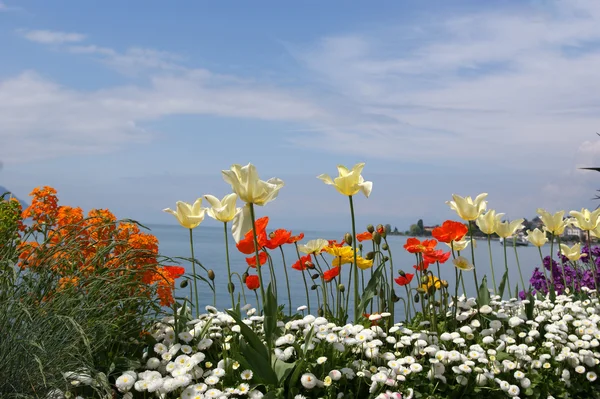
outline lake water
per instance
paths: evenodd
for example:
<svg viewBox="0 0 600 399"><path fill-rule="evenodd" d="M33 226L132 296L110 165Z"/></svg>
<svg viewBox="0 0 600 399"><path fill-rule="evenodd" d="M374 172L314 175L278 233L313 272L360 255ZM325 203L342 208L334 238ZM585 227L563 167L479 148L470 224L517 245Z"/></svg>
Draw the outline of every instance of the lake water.
<svg viewBox="0 0 600 399"><path fill-rule="evenodd" d="M195 257L207 268L215 271L216 296L217 308L229 308L231 302L227 287L224 235L222 228L201 226L193 230L194 238ZM190 257L189 231L177 225L148 225L152 232L158 239L161 254L170 257ZM305 291L301 273L290 266L298 259L294 245L284 245L284 252L291 286L292 310L306 303ZM395 270L401 269L408 273L414 272L415 256L405 251L403 247L407 236L388 236L388 242L391 250ZM531 245L526 247L516 247L526 285L534 269L541 264L538 248ZM478 240L475 250L475 262L479 281L487 274L489 286L492 287L488 246L486 240ZM280 304L285 304L287 314L287 292L283 265L280 250L271 251L274 262ZM503 246L497 241L492 241L491 246L496 278L498 284L504 272L504 257ZM245 255L238 251L230 235L229 242L231 270L243 274L246 270ZM513 291L516 284L522 289L519 276L514 248L507 246L509 277ZM305 237L301 243L319 238L340 240L344 235L344 231L304 231ZM441 278L448 281L450 285L450 293L454 288L454 265L449 261L441 266ZM199 298L201 307L213 303L212 291L203 283L199 282ZM464 275L467 291L472 297L475 293L472 272L465 272ZM347 273L350 269L349 264L342 267L343 283L347 285ZM402 317L404 310L400 301L396 306L396 317ZM406 295L404 288L395 285L396 294L402 297ZM311 304L314 308L317 302L315 291L309 291L311 295ZM179 296L189 296L189 288L178 289ZM254 294L246 292L248 302L255 304ZM240 291L240 281L234 281L236 298ZM541 249L544 256L548 255L551 247L547 245ZM462 252L467 259L471 260L471 249ZM371 250L371 242L365 242L365 253ZM268 269L265 264L263 271L263 278L268 278ZM183 262L182 266L191 271L190 262ZM439 243L438 248L448 249L445 244ZM429 267L437 275L436 265ZM256 270L250 270L250 274L256 274ZM326 259L330 260L330 256L325 254ZM301 231L292 230L295 234ZM370 274L367 270L365 277ZM416 280L411 283L415 286Z"/></svg>

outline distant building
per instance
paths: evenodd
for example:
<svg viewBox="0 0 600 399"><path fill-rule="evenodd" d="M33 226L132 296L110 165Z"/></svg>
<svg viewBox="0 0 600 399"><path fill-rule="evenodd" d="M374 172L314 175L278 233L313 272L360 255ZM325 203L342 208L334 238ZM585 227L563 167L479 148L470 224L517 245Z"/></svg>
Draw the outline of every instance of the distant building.
<svg viewBox="0 0 600 399"><path fill-rule="evenodd" d="M580 239L584 238L584 234L583 230L577 227L573 226L569 226L567 227L566 227L562 235L564 237L570 237L574 236L579 238Z"/></svg>
<svg viewBox="0 0 600 399"><path fill-rule="evenodd" d="M432 232L434 228L439 227L439 226L435 225L437 226L423 226L423 230L424 232L428 232L430 233Z"/></svg>

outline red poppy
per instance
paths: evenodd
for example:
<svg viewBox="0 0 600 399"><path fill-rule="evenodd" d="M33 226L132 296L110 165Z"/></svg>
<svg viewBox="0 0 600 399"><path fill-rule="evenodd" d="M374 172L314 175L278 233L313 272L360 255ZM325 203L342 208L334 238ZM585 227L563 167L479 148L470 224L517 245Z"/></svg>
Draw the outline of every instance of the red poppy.
<svg viewBox="0 0 600 399"><path fill-rule="evenodd" d="M403 286L410 284L414 276L414 274L407 273L403 276L401 275L397 278L393 280L398 284L398 285Z"/></svg>
<svg viewBox="0 0 600 399"><path fill-rule="evenodd" d="M284 229L279 229L269 234L269 238L264 245L267 248L272 250L284 244L287 244L291 236L291 232Z"/></svg>
<svg viewBox="0 0 600 399"><path fill-rule="evenodd" d="M248 275L246 278L245 285L246 283L247 288L251 290L255 290L259 288L260 287L260 283L259 279L257 275Z"/></svg>
<svg viewBox="0 0 600 399"><path fill-rule="evenodd" d="M262 217L255 221L257 240L259 248L259 251L268 241L266 233L266 229L269 219L268 217ZM245 235L243 239L239 241L236 245L237 249L241 252L248 255L255 253L253 230L249 230Z"/></svg>
<svg viewBox="0 0 600 399"><path fill-rule="evenodd" d="M432 234L435 238L441 242L448 243L452 241L459 241L467 234L468 230L467 226L463 223L449 220L447 220L440 226L433 229Z"/></svg>
<svg viewBox="0 0 600 399"><path fill-rule="evenodd" d="M371 233L367 231L366 232L360 233L356 235L357 240L360 242L365 241L372 240L372 233Z"/></svg>
<svg viewBox="0 0 600 399"><path fill-rule="evenodd" d="M288 244L292 244L297 242L303 239L304 237L304 233L300 233L299 235L294 236L290 236L290 237L287 242Z"/></svg>
<svg viewBox="0 0 600 399"><path fill-rule="evenodd" d="M308 268L308 264L312 263L311 260L311 256L312 255L308 254L304 256L303 256L291 266L293 267L291 268L301 271L305 270Z"/></svg>
<svg viewBox="0 0 600 399"><path fill-rule="evenodd" d="M323 279L327 282L329 282L339 275L340 271L340 267L335 267L333 268L328 270L323 273Z"/></svg>
<svg viewBox="0 0 600 399"><path fill-rule="evenodd" d="M256 268L256 256L252 256L245 259L249 267ZM261 267L267 260L268 256L266 252L263 251L259 253L259 260Z"/></svg>
<svg viewBox="0 0 600 399"><path fill-rule="evenodd" d="M184 274L185 274L185 269L184 267L176 266L163 266L163 270L168 278L172 279L176 279L180 277Z"/></svg>
<svg viewBox="0 0 600 399"><path fill-rule="evenodd" d="M431 262L425 260L421 262L420 261L418 265L413 265L413 267L415 270L422 271L427 270Z"/></svg>
<svg viewBox="0 0 600 399"><path fill-rule="evenodd" d="M329 246L332 247L341 247L345 244L345 240L343 239L339 241L341 242L337 242L336 240L328 240Z"/></svg>
<svg viewBox="0 0 600 399"><path fill-rule="evenodd" d="M451 251L445 252L441 249L438 250L434 250L428 251L423 254L423 257L424 261L431 263L439 262L441 264L445 263L449 258L451 254Z"/></svg>
<svg viewBox="0 0 600 399"><path fill-rule="evenodd" d="M437 245L437 241L432 239L433 240L425 240L422 242L416 238L412 237L407 239L407 241L404 247L409 253L421 253L426 252L432 250Z"/></svg>

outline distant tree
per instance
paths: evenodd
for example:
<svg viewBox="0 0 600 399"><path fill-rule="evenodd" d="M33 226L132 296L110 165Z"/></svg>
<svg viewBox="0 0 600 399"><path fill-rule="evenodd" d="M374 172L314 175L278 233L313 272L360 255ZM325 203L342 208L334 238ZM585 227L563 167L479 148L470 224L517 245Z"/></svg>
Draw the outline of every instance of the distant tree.
<svg viewBox="0 0 600 399"><path fill-rule="evenodd" d="M420 219L417 221L417 225L419 229L421 235L422 233L423 235L424 230L424 226L423 221L424 220Z"/></svg>
<svg viewBox="0 0 600 399"><path fill-rule="evenodd" d="M393 234L399 234L399 231L397 227L394 227Z"/></svg>
<svg viewBox="0 0 600 399"><path fill-rule="evenodd" d="M410 230L410 235L416 236L420 235L421 231L421 230L417 224L412 224L410 227L409 232Z"/></svg>
<svg viewBox="0 0 600 399"><path fill-rule="evenodd" d="M386 224L384 228L385 228L385 232L386 234L390 234L392 230L392 229L390 224Z"/></svg>
<svg viewBox="0 0 600 399"><path fill-rule="evenodd" d="M407 229L404 233L404 235L410 235L410 231L408 230Z"/></svg>

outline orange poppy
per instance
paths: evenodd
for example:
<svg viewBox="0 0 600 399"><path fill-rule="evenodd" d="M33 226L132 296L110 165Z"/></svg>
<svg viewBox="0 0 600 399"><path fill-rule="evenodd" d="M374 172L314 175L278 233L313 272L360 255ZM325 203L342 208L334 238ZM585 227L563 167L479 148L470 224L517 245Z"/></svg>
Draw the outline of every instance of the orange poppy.
<svg viewBox="0 0 600 399"><path fill-rule="evenodd" d="M335 267L333 268L328 270L323 273L323 279L327 282L329 282L339 275L340 271L340 267Z"/></svg>
<svg viewBox="0 0 600 399"><path fill-rule="evenodd" d="M437 227L433 229L432 234L435 238L441 242L448 243L452 241L459 241L467 234L468 230L467 226L463 223L450 220L446 220L442 225Z"/></svg>
<svg viewBox="0 0 600 399"><path fill-rule="evenodd" d="M247 288L251 290L255 290L259 288L260 287L260 283L259 279L257 275L248 275L246 278L245 285L246 283Z"/></svg>
<svg viewBox="0 0 600 399"><path fill-rule="evenodd" d="M257 240L259 248L259 251L268 241L266 233L266 229L269 219L268 217L262 217L255 221ZM245 234L244 238L237 243L236 246L239 251L247 255L253 254L255 252L254 241L254 237L252 229Z"/></svg>
<svg viewBox="0 0 600 399"><path fill-rule="evenodd" d="M339 242L338 242L335 240L328 240L329 246L332 247L342 247L345 243L344 239L343 239Z"/></svg>
<svg viewBox="0 0 600 399"><path fill-rule="evenodd" d="M308 265L312 263L310 254L306 254L308 255L303 256L291 266L293 267L291 268L301 271L308 269Z"/></svg>
<svg viewBox="0 0 600 399"><path fill-rule="evenodd" d="M264 245L267 248L272 250L284 244L287 244L291 236L291 232L284 229L279 229L269 234L269 238Z"/></svg>
<svg viewBox="0 0 600 399"><path fill-rule="evenodd" d="M356 237L359 242L371 240L372 240L373 237L371 232L365 231L365 232L357 234Z"/></svg>
<svg viewBox="0 0 600 399"><path fill-rule="evenodd" d="M429 266L431 263L425 260L421 262L420 261L418 265L413 265L413 268L418 271L422 271L427 270Z"/></svg>
<svg viewBox="0 0 600 399"><path fill-rule="evenodd" d="M252 256L245 259L249 267L256 268L256 256ZM259 261L261 266L265 263L266 263L268 256L266 252L263 251L259 253Z"/></svg>
<svg viewBox="0 0 600 399"><path fill-rule="evenodd" d="M288 244L292 244L297 242L303 239L304 237L304 233L300 233L299 235L294 236L290 236L290 237L287 242Z"/></svg>
<svg viewBox="0 0 600 399"><path fill-rule="evenodd" d="M437 241L432 239L433 240L425 240L422 242L416 238L412 237L407 239L407 241L404 247L409 253L421 253L426 252L432 250L437 245Z"/></svg>
<svg viewBox="0 0 600 399"><path fill-rule="evenodd" d="M451 254L451 251L445 252L441 249L438 250L434 250L428 251L423 254L423 259L428 262L431 263L439 262L441 264L445 263L449 258Z"/></svg>
<svg viewBox="0 0 600 399"><path fill-rule="evenodd" d="M410 284L414 276L414 274L407 273L403 275L405 276L400 275L398 278L394 279L394 280L398 285L403 286Z"/></svg>

